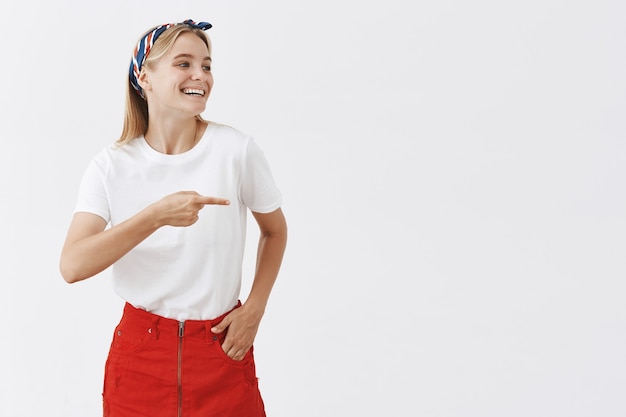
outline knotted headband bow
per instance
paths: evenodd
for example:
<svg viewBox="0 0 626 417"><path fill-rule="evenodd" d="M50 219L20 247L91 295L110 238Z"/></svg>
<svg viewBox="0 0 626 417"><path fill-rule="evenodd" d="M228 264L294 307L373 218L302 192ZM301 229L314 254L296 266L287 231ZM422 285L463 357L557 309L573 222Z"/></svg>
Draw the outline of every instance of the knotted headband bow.
<svg viewBox="0 0 626 417"><path fill-rule="evenodd" d="M197 23L190 19L188 19L181 23L174 23L164 24L156 27L144 35L139 41L134 50L129 70L130 83L140 96L145 99L142 89L139 85L138 80L142 66L152 47L159 36L169 28L176 25L187 25L193 28L204 30L209 30L212 26L209 22L199 22Z"/></svg>

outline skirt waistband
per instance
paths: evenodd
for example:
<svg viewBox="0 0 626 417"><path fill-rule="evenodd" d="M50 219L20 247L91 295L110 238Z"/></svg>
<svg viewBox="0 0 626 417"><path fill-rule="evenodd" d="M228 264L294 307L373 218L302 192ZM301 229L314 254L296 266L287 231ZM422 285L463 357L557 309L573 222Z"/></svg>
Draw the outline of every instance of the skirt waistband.
<svg viewBox="0 0 626 417"><path fill-rule="evenodd" d="M183 322L174 319L163 317L133 306L129 303L125 303L122 318L120 324L139 330L146 330L151 334L153 339L163 336L174 336L178 337L187 336L212 336L213 334L210 329L218 324L231 312L242 305L239 300L237 305L229 311L216 318L209 320L187 320Z"/></svg>

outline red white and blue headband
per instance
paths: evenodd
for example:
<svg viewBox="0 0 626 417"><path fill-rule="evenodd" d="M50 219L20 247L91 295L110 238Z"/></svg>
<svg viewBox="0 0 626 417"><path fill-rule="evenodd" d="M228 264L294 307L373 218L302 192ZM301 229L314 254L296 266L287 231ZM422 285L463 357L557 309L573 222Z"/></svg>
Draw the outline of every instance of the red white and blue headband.
<svg viewBox="0 0 626 417"><path fill-rule="evenodd" d="M169 28L176 25L184 25L203 30L208 30L213 26L207 22L199 22L197 23L190 19L188 19L181 23L171 23L158 26L146 33L139 41L133 53L129 69L130 82L133 87L140 96L145 99L142 88L139 85L138 80L141 69L152 47L159 36Z"/></svg>

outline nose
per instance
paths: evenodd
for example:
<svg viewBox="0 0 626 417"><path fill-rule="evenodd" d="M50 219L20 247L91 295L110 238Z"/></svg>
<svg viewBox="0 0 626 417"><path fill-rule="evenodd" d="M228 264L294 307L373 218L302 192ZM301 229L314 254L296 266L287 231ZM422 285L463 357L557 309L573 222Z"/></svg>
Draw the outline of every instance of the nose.
<svg viewBox="0 0 626 417"><path fill-rule="evenodd" d="M202 65L198 65L200 66L194 66L191 74L191 78L195 80L204 80L206 79L208 75L204 70Z"/></svg>

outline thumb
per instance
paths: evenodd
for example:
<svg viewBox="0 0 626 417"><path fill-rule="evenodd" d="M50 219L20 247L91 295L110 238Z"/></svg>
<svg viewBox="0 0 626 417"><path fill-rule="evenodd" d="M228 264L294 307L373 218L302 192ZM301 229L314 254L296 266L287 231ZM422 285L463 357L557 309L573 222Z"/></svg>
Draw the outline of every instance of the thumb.
<svg viewBox="0 0 626 417"><path fill-rule="evenodd" d="M228 320L228 317L226 317L217 325L211 328L211 331L216 334L222 333L228 327L230 323Z"/></svg>

